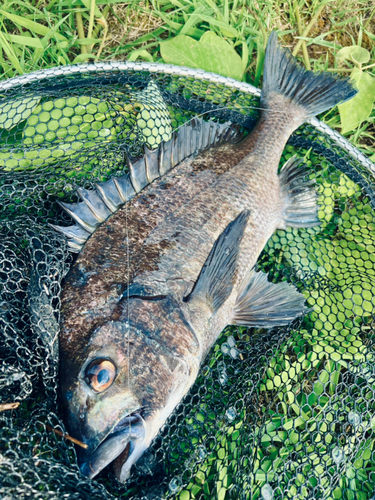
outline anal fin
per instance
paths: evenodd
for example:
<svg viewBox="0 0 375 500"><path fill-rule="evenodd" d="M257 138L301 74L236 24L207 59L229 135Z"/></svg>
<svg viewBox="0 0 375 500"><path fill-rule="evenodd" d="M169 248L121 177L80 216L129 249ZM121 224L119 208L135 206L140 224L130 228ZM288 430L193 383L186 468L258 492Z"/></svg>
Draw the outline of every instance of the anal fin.
<svg viewBox="0 0 375 500"><path fill-rule="evenodd" d="M265 273L252 270L249 278L245 284L240 289L233 312L233 318L229 324L252 327L265 328L286 325L299 316L305 314L308 309L304 306L305 298L298 292L294 286L285 282L281 282L276 284L269 282Z"/></svg>
<svg viewBox="0 0 375 500"><path fill-rule="evenodd" d="M304 161L294 156L286 162L281 171L279 176L281 189L284 196L285 201L284 222L286 226L293 227L311 227L319 225L321 222L318 217L318 207L317 202L318 196L315 189L315 184L314 180L306 179L308 172L307 166L300 164Z"/></svg>

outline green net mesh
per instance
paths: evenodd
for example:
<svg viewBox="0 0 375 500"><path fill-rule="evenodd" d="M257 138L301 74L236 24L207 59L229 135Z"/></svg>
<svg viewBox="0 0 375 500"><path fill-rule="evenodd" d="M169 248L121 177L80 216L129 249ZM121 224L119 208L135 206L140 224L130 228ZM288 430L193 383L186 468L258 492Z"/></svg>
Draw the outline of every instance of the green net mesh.
<svg viewBox="0 0 375 500"><path fill-rule="evenodd" d="M200 76L149 71L140 66L121 70L111 67L68 74L59 70L3 86L0 92L0 195L2 200L0 254L0 404L20 403L17 409L0 411L0 496L4 499L22 498L53 499L99 499L119 497L129 499L321 499L371 500L375 490L375 378L373 337L375 298L375 196L371 171L330 137L308 123L297 130L284 150L281 165L294 154L305 158L319 193L319 228L279 230L273 235L258 260L259 269L268 272L274 282L286 280L295 285L313 309L290 326L268 330L227 327L209 354L192 389L168 420L160 435L136 465L126 485L118 483L108 467L93 482L83 477L76 465L74 445L51 430L65 431L59 408L57 345L60 296L64 278L74 259L63 236L57 234L48 224L68 225L72 223L55 201L77 202L75 186L89 187L127 172L127 157L142 157L144 143L151 149L170 138L172 130L199 114L207 120L231 121L250 131L256 120L258 98L247 91Z"/></svg>

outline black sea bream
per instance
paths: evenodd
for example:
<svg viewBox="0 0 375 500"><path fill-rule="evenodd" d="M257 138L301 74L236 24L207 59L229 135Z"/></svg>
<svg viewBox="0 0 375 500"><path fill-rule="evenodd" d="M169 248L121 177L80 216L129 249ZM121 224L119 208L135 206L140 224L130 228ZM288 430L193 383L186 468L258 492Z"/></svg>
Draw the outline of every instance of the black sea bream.
<svg viewBox="0 0 375 500"><path fill-rule="evenodd" d="M271 34L266 53L260 120L250 134L241 141L235 127L196 119L155 151L147 151L145 159L130 167L130 175L104 184L93 192L80 190L84 203L77 208L65 206L81 225L70 229L59 229L85 244L65 281L62 296L60 350L60 381L67 428L71 435L87 444L87 450L77 449L81 472L91 478L113 461L118 480L124 481L129 477L131 467L148 447L175 408L194 383L203 360L227 324L270 328L276 325L285 325L305 313L304 298L293 286L284 282L276 284L269 282L265 274L254 270L257 259L270 237L277 228L314 226L319 224L314 183L308 179L306 167L295 158L288 161L278 176L278 166L283 149L291 133L308 119L356 95L350 83L327 74L314 74L299 67L288 51L278 47L276 33ZM103 222L95 232L91 220Z"/></svg>

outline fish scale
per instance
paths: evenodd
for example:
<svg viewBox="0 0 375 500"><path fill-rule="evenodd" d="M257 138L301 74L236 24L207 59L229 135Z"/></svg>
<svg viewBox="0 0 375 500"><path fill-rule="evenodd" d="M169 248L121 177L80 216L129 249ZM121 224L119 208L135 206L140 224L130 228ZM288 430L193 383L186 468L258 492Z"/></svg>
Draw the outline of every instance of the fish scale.
<svg viewBox="0 0 375 500"><path fill-rule="evenodd" d="M77 450L79 466L84 474L93 477L115 459L117 479L125 482L131 473L131 467L148 447L194 382L207 352L227 325L271 327L286 325L307 311L303 296L287 282L271 283L265 274L254 269L258 257L270 237L277 228L319 226L316 189L300 159L291 158L277 175L281 154L291 133L309 118L356 94L349 82L325 74L316 75L299 67L287 51L277 46L277 35L273 32L267 46L259 123L246 138L237 143L238 132L228 124L201 121L185 126L155 151L145 150L145 157L130 165L130 176L115 182L134 188L131 199L110 182L91 194L81 190L82 205L66 207L83 227L92 232L65 280L61 301L60 374L63 407L69 432L87 445L87 450ZM107 216L116 203L107 201L119 197L128 203L114 214ZM85 234L69 228L79 245ZM132 435L126 423L136 420L137 432ZM107 208L102 210L100 199Z"/></svg>
<svg viewBox="0 0 375 500"><path fill-rule="evenodd" d="M158 221L163 220L166 211L176 210L181 204L186 203L199 190L204 188L206 184L212 182L212 174L201 173L197 183L195 174L192 178L187 175L190 169L187 162L176 169L173 175L168 175L162 180L156 181L155 185L149 186L139 197L132 200L127 208L127 212L121 210L112 216L109 223L104 223L95 233L95 239L90 238L76 261L75 269L68 275L64 289L61 312L64 317L64 327L66 332L80 332L75 341L74 345L80 344L84 345L87 340L87 326L96 324L97 316L110 318L119 297L123 292L122 288L118 291L113 288L116 283L126 283L128 274L132 278L137 273L141 262L149 267L154 265L151 257L156 252L145 254L143 260L139 251L147 233ZM129 234L130 266L128 270L127 266L127 249L124 242L125 234L126 219L128 219ZM85 273L93 273L84 285L76 286L80 275L79 268L83 268ZM92 303L98 295L104 303L102 309ZM94 307L100 309L100 313L88 314ZM65 337L69 342L68 349L70 342L69 337L63 336L60 341L65 345ZM108 304L104 301L103 297L108 297ZM103 257L98 260L98 254Z"/></svg>
<svg viewBox="0 0 375 500"><path fill-rule="evenodd" d="M256 128L248 140L234 147L241 148L245 151L260 149L258 153L244 160L221 175L217 180L189 202L155 228L145 242L147 252L147 244L157 243L166 238L170 239L177 229L183 236L183 241L179 243L180 235L176 239L176 246L161 257L158 269L137 277L136 282L150 284L154 281L161 283L180 276L184 272L183 279L192 283L195 282L213 244L223 229L243 210L248 208L251 212L248 229L245 233L242 244L242 250L238 257L238 287L249 268L253 267L260 252L269 238L281 223L283 218L284 200L280 199L280 189L277 171L280 157L284 145L282 141L288 137L288 130L275 130L271 129L271 142L277 145L271 155L274 161L269 161L266 169L264 165L265 155L263 149L257 147L260 135ZM205 242L200 240L199 250L195 246L199 235L206 238ZM168 293L169 284L162 287L159 283L160 291ZM211 156L220 155L220 151L211 150ZM173 293L177 293L176 284L173 284ZM223 171L222 165L217 165L218 171ZM259 127L264 133L264 126L261 122ZM181 283L182 293L187 291ZM263 182L267 178L267 185ZM202 169L202 158L200 164Z"/></svg>

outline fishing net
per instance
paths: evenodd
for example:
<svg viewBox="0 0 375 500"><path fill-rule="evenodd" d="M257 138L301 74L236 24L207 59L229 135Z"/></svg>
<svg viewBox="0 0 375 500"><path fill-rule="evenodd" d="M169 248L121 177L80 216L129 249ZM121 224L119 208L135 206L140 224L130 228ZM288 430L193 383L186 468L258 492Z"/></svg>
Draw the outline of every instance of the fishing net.
<svg viewBox="0 0 375 500"><path fill-rule="evenodd" d="M0 194L2 203L0 253L0 359L0 498L71 499L227 499L371 499L375 490L375 362L374 337L375 301L375 198L371 163L346 140L315 119L298 129L284 150L281 165L294 154L304 157L319 194L319 228L279 230L273 235L258 260L258 268L268 273L273 282L284 280L294 284L306 299L310 312L287 327L271 329L226 328L206 359L196 382L183 402L176 408L152 446L137 463L127 484L119 484L108 467L92 481L79 474L73 444L60 435L65 431L59 407L58 376L58 328L60 297L63 280L75 258L66 240L50 227L49 223L68 226L72 223L56 201L77 202L76 185L87 188L127 172L126 156L141 158L145 144L151 149L170 139L172 131L198 114L208 120L237 122L246 133L256 123L259 92L249 85L195 70L154 64L112 63L48 70L3 82L0 86ZM16 409L6 409L13 403L20 403Z"/></svg>

